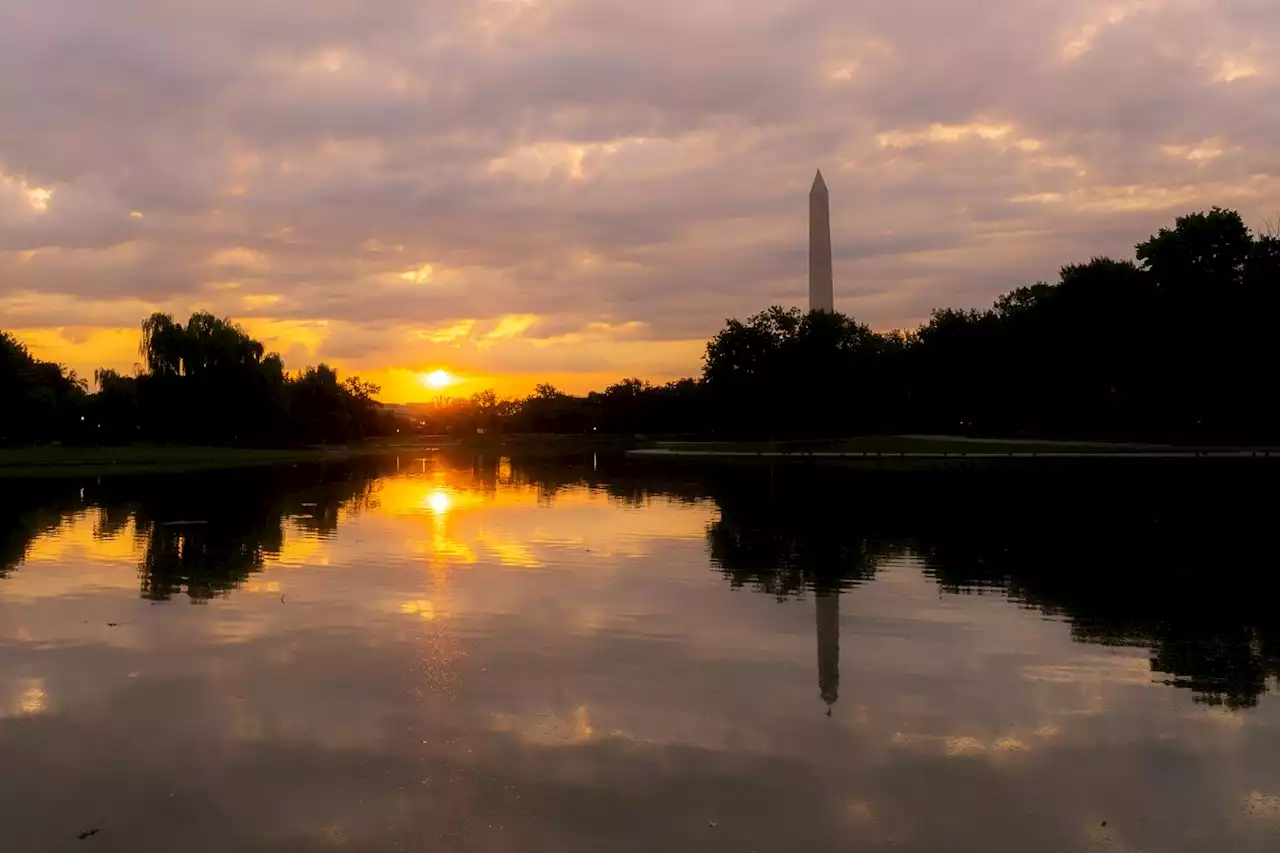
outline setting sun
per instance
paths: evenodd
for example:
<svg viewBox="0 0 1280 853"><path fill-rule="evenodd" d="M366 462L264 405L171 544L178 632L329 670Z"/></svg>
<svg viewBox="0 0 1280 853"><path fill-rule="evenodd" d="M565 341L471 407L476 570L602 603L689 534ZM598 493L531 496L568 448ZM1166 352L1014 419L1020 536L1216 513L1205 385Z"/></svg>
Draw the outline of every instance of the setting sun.
<svg viewBox="0 0 1280 853"><path fill-rule="evenodd" d="M444 370L435 370L420 377L421 381L429 387L437 389L445 388L454 383L455 379L451 374Z"/></svg>

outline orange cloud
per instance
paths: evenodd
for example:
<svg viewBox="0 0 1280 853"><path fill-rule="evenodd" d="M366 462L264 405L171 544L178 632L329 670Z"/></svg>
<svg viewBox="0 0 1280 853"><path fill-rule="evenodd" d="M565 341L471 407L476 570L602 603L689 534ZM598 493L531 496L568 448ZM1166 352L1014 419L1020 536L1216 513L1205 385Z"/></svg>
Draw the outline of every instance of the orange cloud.
<svg viewBox="0 0 1280 853"><path fill-rule="evenodd" d="M675 3L641 14L623 0L500 3L441 0L421 16L377 13L329 16L300 8L285 27L259 26L262 5L236 0L209 5L194 31L163 20L119 28L108 3L41 3L0 33L0 54L25 61L24 92L0 118L0 262L0 317L8 329L38 330L40 353L88 373L101 364L127 370L135 359L126 338L149 311L205 309L243 321L295 369L320 360L382 379L392 397L419 397L415 374L441 368L514 393L546 378L580 390L629 374L657 380L697 372L702 345L728 318L804 301L805 200L814 168L822 166L832 188L837 306L879 329L910 325L938 306L981 307L1012 286L1051 277L1063 263L1104 253L1121 256L1176 214L1217 204L1237 208L1251 224L1274 214L1269 128L1257 119L1274 87L1276 22L1236 4L1158 0L1067 0L1033 16L1016 0L974 3L966 26L889 4L870 22L837 0L816 0L807 14L780 27L777 9L759 3L694 15ZM190 91L155 82L186 77L191 32L200 32L200 111L188 111ZM72 55L29 53L50 32L72 32L92 48ZM1185 116L1212 116L1213 138L1188 127ZM77 341L72 328L130 329ZM150 48L156 37L176 48L160 56Z"/></svg>
<svg viewBox="0 0 1280 853"><path fill-rule="evenodd" d="M139 335L137 329L82 327L44 327L40 328L16 328L7 330L25 344L35 357L45 360L59 362L75 370L81 377L91 381L95 370L102 367L114 369L127 375L140 360L138 353Z"/></svg>

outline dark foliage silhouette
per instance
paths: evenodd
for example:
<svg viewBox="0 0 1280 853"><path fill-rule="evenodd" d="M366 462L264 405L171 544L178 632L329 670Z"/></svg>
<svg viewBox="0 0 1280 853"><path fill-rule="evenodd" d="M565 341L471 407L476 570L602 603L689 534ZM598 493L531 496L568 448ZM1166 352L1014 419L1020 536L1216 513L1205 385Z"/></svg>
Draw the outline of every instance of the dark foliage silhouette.
<svg viewBox="0 0 1280 853"><path fill-rule="evenodd" d="M323 363L290 377L281 359L232 322L198 311L183 326L167 314L155 313L142 323L139 353L144 363L135 375L125 376L110 368L95 371L96 394L85 394L85 382L58 365L35 361L9 335L0 335L0 400L13 401L0 426L0 442L19 443L54 440L117 445L139 441L252 446L349 442L394 430L394 425L374 399L380 388L353 376L340 380L334 370Z"/></svg>
<svg viewBox="0 0 1280 853"><path fill-rule="evenodd" d="M59 364L38 360L31 355L25 346L10 334L0 331L0 444L29 442L49 437L77 434L81 431L78 420L87 384L72 371Z"/></svg>
<svg viewBox="0 0 1280 853"><path fill-rule="evenodd" d="M474 426L513 432L653 434L755 439L822 439L864 434L918 433L1153 441L1191 444L1280 442L1280 415L1267 393L1278 363L1267 324L1280 304L1280 238L1250 233L1237 213L1216 209L1183 217L1136 247L1136 262L1099 258L1062 268L1057 282L1041 282L1004 294L987 311L940 309L916 330L875 333L855 319L838 314L772 307L743 321L732 320L708 343L701 378L655 386L633 378L584 397L569 396L546 384L526 399L502 402L489 392L470 403L444 401L424 414L428 431L468 430Z"/></svg>
<svg viewBox="0 0 1280 853"><path fill-rule="evenodd" d="M1278 438L1276 414L1265 390L1276 369L1276 356L1264 324L1280 299L1280 245L1272 236L1253 237L1235 212L1216 210L1184 217L1137 247L1138 264L1104 258L1063 267L1058 283L1040 283L1005 294L987 311L939 310L915 332L875 335L847 318L771 309L743 323L733 321L709 344L704 378L722 430L748 436L810 437L886 431L1157 440L1184 442L1263 442ZM752 405L766 412L763 417L748 417Z"/></svg>
<svg viewBox="0 0 1280 853"><path fill-rule="evenodd" d="M1024 286L1002 296L987 311L940 309L916 330L876 333L849 316L772 307L743 321L732 320L708 343L702 377L655 385L633 377L586 396L572 396L544 383L523 400L503 400L493 390L419 406L415 419L423 432L659 435L765 439L821 439L863 434L918 433L1138 440L1199 444L1280 442L1280 412L1267 394L1278 360L1267 323L1280 305L1280 237L1250 234L1238 213L1216 208L1186 216L1137 245L1135 262L1100 258L1062 268L1057 282ZM0 335L0 398L7 403L0 440L17 443L45 439L109 442L148 440L235 444L328 443L359 439L395 428L374 400L378 388L320 365L289 377L280 359L228 320L197 312L184 325L158 313L143 322L140 351L146 369L131 378L106 369L94 374L100 391L86 397L83 381L59 365L35 361L12 336Z"/></svg>

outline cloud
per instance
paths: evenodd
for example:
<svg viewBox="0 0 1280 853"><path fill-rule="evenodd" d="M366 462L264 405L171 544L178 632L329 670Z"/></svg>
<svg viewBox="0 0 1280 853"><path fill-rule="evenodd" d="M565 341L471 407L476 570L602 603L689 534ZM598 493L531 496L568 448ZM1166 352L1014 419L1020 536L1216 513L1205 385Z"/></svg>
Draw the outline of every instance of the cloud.
<svg viewBox="0 0 1280 853"><path fill-rule="evenodd" d="M1215 204L1236 206L1254 223L1278 207L1271 114L1280 68L1266 47L1280 37L1280 12L1260 0L995 0L698 4L609 0L387 0L362 4L231 0L178 14L150 0L60 0L35 6L0 0L7 22L0 34L0 73L24 83L0 92L0 319L42 303L42 327L134 326L146 310L206 308L236 317L350 325L378 337L407 370L422 329L495 328L505 316L537 318L514 337L641 323L652 340L705 340L728 317L805 299L806 189L821 165L833 193L838 306L881 328L918 323L934 305L983 305L1007 288L1053 274L1061 264L1104 252L1122 255L1175 214ZM335 333L315 356L351 359L358 355ZM602 349L580 353L575 369L590 374Z"/></svg>

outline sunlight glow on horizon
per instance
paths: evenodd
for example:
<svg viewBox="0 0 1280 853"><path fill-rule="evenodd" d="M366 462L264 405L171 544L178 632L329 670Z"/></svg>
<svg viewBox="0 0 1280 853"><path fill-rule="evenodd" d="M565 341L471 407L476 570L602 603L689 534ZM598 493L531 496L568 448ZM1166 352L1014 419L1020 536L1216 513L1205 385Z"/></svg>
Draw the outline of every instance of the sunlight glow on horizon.
<svg viewBox="0 0 1280 853"><path fill-rule="evenodd" d="M448 387L456 383L456 378L446 370L438 369L431 372L424 374L420 377L420 381L425 385L433 389L442 389Z"/></svg>

